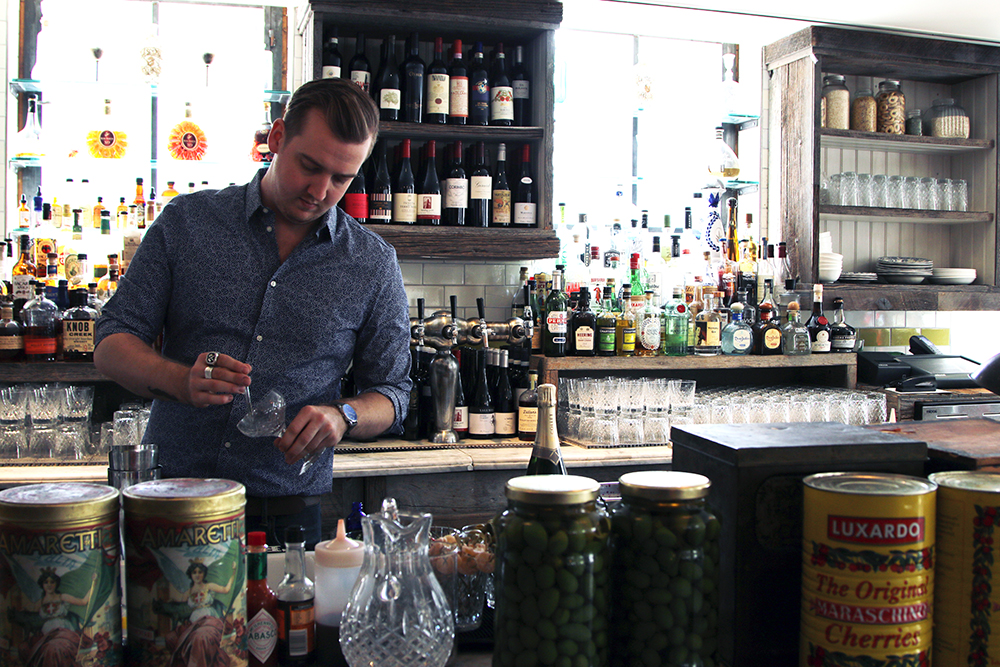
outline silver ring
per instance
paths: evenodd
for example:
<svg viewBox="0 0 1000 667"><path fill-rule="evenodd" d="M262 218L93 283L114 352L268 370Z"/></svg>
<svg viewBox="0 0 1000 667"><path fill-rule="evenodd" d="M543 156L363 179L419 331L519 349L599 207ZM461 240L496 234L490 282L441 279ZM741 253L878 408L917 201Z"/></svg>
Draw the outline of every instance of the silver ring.
<svg viewBox="0 0 1000 667"><path fill-rule="evenodd" d="M212 379L212 374L215 367L210 365L205 367L204 373L204 377L207 379Z"/></svg>
<svg viewBox="0 0 1000 667"><path fill-rule="evenodd" d="M205 364L209 366L214 366L219 358L219 352L211 351L206 354Z"/></svg>

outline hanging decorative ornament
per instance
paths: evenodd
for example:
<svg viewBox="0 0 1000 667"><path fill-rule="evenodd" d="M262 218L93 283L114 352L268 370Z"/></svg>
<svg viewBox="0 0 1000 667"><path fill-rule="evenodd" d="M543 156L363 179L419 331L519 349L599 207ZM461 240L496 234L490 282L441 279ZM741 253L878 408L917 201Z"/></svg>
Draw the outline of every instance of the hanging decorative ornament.
<svg viewBox="0 0 1000 667"><path fill-rule="evenodd" d="M213 62L214 58L214 54L207 52L203 54L203 60L206 66L206 77L205 84L207 88L209 84L209 65Z"/></svg>
<svg viewBox="0 0 1000 667"><path fill-rule="evenodd" d="M103 54L103 49L96 47L91 50L95 60L95 81L99 81L99 63L101 58Z"/></svg>
<svg viewBox="0 0 1000 667"><path fill-rule="evenodd" d="M142 76L145 83L152 85L158 84L160 75L162 70L162 61L163 57L158 34L157 26L154 25L151 32L145 39L140 49L141 69Z"/></svg>

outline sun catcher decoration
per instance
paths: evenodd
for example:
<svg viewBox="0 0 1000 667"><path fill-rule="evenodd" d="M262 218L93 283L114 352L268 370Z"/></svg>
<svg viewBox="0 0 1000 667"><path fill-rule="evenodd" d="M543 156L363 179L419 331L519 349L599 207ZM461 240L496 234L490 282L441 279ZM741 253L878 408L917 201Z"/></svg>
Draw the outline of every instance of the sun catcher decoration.
<svg viewBox="0 0 1000 667"><path fill-rule="evenodd" d="M127 147L127 134L121 130L115 129L111 113L111 99L105 99L104 114L100 128L89 132L86 141L90 155L95 158L102 158L119 159L125 155Z"/></svg>
<svg viewBox="0 0 1000 667"><path fill-rule="evenodd" d="M190 120L192 116L191 105L189 101L185 106L185 119L178 123L170 132L167 142L167 147L173 158L180 160L202 160L207 150L207 138L200 126Z"/></svg>

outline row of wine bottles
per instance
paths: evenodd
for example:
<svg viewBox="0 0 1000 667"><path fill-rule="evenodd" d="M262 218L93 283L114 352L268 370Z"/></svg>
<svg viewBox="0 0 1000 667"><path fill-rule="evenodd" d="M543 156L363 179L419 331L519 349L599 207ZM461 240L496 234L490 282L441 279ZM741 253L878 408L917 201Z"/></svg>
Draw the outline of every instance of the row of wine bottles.
<svg viewBox="0 0 1000 667"><path fill-rule="evenodd" d="M444 147L440 172L438 167L436 141L428 140L421 148L420 172L415 177L411 157L413 149L410 139L403 139L397 147L398 153L390 176L386 141L380 139L367 163L349 187L340 203L344 211L362 223L488 227L537 227L537 197L532 171L530 145L524 144L520 152L519 178L508 181L506 144L498 144L496 162L492 163L485 142L475 142L466 153L460 140Z"/></svg>
<svg viewBox="0 0 1000 667"><path fill-rule="evenodd" d="M373 77L366 51L366 36L360 32L356 39L356 51L345 70L339 48L339 41L335 28L325 39L322 63L322 78L349 78L371 94L379 107L381 120L468 125L527 126L531 123L531 86L522 46L515 47L512 67L508 65L503 43L497 43L490 54L490 63L485 62L483 43L476 41L467 61L464 56L462 40L456 39L452 44L449 63L445 63L442 37L435 38L433 59L428 66L420 56L419 33L412 32L406 40L406 58L399 64L396 58L395 35L389 35L382 43L379 68Z"/></svg>

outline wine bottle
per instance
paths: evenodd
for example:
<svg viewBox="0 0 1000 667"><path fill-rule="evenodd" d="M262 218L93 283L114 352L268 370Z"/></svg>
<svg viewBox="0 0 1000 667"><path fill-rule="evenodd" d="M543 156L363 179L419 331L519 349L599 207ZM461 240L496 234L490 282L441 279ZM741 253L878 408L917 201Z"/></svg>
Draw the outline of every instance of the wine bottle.
<svg viewBox="0 0 1000 667"><path fill-rule="evenodd" d="M509 126L513 124L514 115L513 104L513 89L511 80L507 71L506 60L502 43L498 43L496 47L496 59L493 64L492 75L490 81L490 94L491 98L490 111L490 125Z"/></svg>
<svg viewBox="0 0 1000 667"><path fill-rule="evenodd" d="M533 448L526 472L527 475L553 474L567 474L561 451L556 425L556 387L551 384L543 384L537 387L537 397L538 405L536 434Z"/></svg>
<svg viewBox="0 0 1000 667"><path fill-rule="evenodd" d="M452 428L460 438L468 437L469 427L469 410L463 385L462 372L456 373L455 397L455 411L453 421ZM458 321L457 308L457 295L450 295L450 301L452 322L453 324ZM467 350L461 353L463 356L472 354L471 350ZM458 367L461 368L461 362Z"/></svg>
<svg viewBox="0 0 1000 667"><path fill-rule="evenodd" d="M375 82L376 92L376 98L380 111L380 120L389 121L399 120L401 104L400 77L399 70L395 56L395 35L390 35L384 40L383 47L384 51Z"/></svg>
<svg viewBox="0 0 1000 667"><path fill-rule="evenodd" d="M491 225L499 227L509 227L511 223L511 192L506 173L506 146L502 142L498 147L498 156L493 183L492 202L492 212Z"/></svg>
<svg viewBox="0 0 1000 667"><path fill-rule="evenodd" d="M356 51L349 64L349 74L351 81L357 85L366 93L370 93L371 79L371 71L370 64L365 54L366 46L366 37L364 33L358 33L356 39Z"/></svg>
<svg viewBox="0 0 1000 667"><path fill-rule="evenodd" d="M500 364L497 387L497 400L495 406L495 432L497 437L513 438L517 432L516 426L517 406L514 401L509 375L509 351L500 349Z"/></svg>
<svg viewBox="0 0 1000 667"><path fill-rule="evenodd" d="M812 353L830 353L832 348L831 341L831 327L828 320L824 315L822 303L823 297L823 284L814 284L813 308L812 313L806 324L810 337Z"/></svg>
<svg viewBox="0 0 1000 667"><path fill-rule="evenodd" d="M476 42L474 47L469 69L469 95L468 124L473 125L485 126L489 124L490 110L490 94L489 75L483 59L482 42Z"/></svg>
<svg viewBox="0 0 1000 667"><path fill-rule="evenodd" d="M330 78L340 78L341 74L341 65L342 59L339 50L339 41L337 28L333 27L329 35L325 39L322 60L321 76L325 79Z"/></svg>
<svg viewBox="0 0 1000 667"><path fill-rule="evenodd" d="M538 411L538 404L537 387L538 371L533 369L528 371L528 389L518 397L518 417L517 424L519 441L532 441L536 438Z"/></svg>
<svg viewBox="0 0 1000 667"><path fill-rule="evenodd" d="M400 145L400 158L397 165L394 181L392 187L392 223L411 225L416 224L417 214L417 199L415 182L410 159L411 139L403 139Z"/></svg>
<svg viewBox="0 0 1000 667"><path fill-rule="evenodd" d="M402 121L420 123L422 119L424 104L423 100L424 90L425 64L419 55L419 38L417 32L412 32L407 39L407 48L408 54L401 67Z"/></svg>
<svg viewBox="0 0 1000 667"><path fill-rule="evenodd" d="M452 165L444 184L444 198L442 216L443 224L449 226L464 226L466 222L466 210L468 205L469 191L469 182L462 164L463 155L462 142L457 140L454 144L454 150L452 160Z"/></svg>
<svg viewBox="0 0 1000 667"><path fill-rule="evenodd" d="M435 38L434 57L426 71L426 113L424 117L424 122L442 124L446 123L449 110L449 78L448 69L443 59L443 41L441 37Z"/></svg>
<svg viewBox="0 0 1000 667"><path fill-rule="evenodd" d="M433 139L424 144L425 157L420 175L418 179L419 184L417 202L417 223L421 225L441 225L441 190L436 163L436 143Z"/></svg>
<svg viewBox="0 0 1000 667"><path fill-rule="evenodd" d="M487 349L477 349L477 357L478 371L476 382L475 399L469 407L469 437L475 439L483 439L492 438L495 433L495 414L487 376Z"/></svg>
<svg viewBox="0 0 1000 667"><path fill-rule="evenodd" d="M485 143L481 141L476 143L475 152L475 160L470 179L468 217L468 225L475 227L488 227L490 222L492 202L492 179L486 162Z"/></svg>
<svg viewBox="0 0 1000 667"><path fill-rule="evenodd" d="M452 48L453 52L451 64L449 68L449 103L447 120L448 124L466 124L469 114L469 77L462 53L462 40L455 40Z"/></svg>
<svg viewBox="0 0 1000 667"><path fill-rule="evenodd" d="M370 183L368 221L374 223L391 223L392 209L392 190L386 158L386 148L385 141L380 139L377 143L375 150L375 159L373 167L373 176Z"/></svg>
<svg viewBox="0 0 1000 667"><path fill-rule="evenodd" d="M361 223L366 223L368 219L369 207L368 197L366 189L366 181L363 168L358 173L352 181L345 193L340 203L340 207L349 215Z"/></svg>
<svg viewBox="0 0 1000 667"><path fill-rule="evenodd" d="M514 62L511 74L513 97L514 126L531 126L531 105L530 82L529 74L523 60L523 47L519 45L515 47Z"/></svg>
<svg viewBox="0 0 1000 667"><path fill-rule="evenodd" d="M537 227L536 211L537 205L534 190L534 183L531 175L530 146L526 143L522 149L521 172L520 179L515 185L513 208L513 223L515 227L524 228Z"/></svg>

